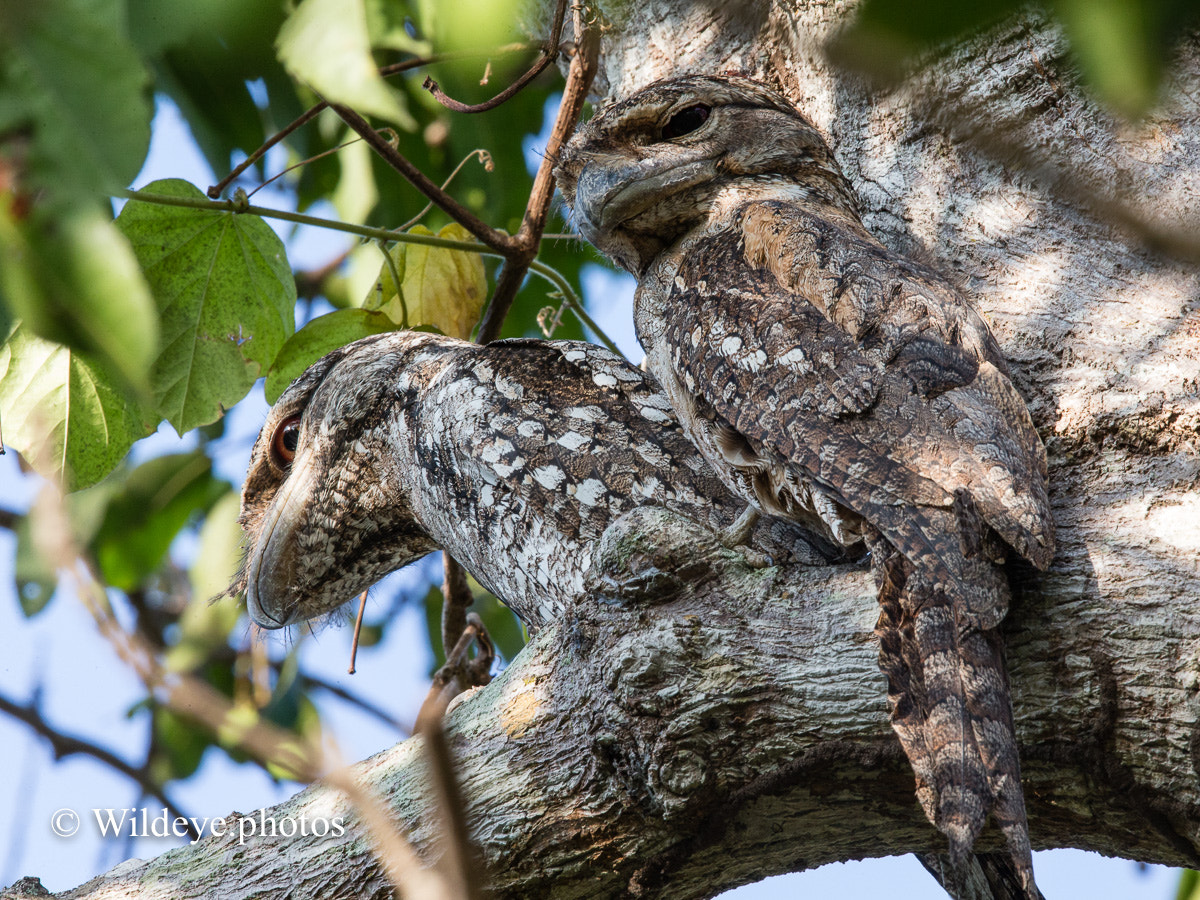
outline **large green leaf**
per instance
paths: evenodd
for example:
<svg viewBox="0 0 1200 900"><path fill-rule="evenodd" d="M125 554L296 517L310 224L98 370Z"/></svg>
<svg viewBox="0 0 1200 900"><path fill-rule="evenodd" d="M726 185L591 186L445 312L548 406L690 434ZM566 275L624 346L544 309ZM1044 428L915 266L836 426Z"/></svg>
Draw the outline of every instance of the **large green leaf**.
<svg viewBox="0 0 1200 900"><path fill-rule="evenodd" d="M209 509L216 500L229 490L229 485L213 476L209 459L200 451L153 458L130 471L109 502L104 519L91 544L91 548L107 584L128 592L140 586L163 562L172 541L193 516Z"/></svg>
<svg viewBox="0 0 1200 900"><path fill-rule="evenodd" d="M144 423L144 412L112 386L114 378L73 350L37 337L24 325L18 324L0 349L0 419L3 423L5 442L17 450L39 473L62 481L67 490L74 490L96 483L114 468L135 440L152 431Z"/></svg>
<svg viewBox="0 0 1200 900"><path fill-rule="evenodd" d="M391 89L379 74L377 66L372 56L364 0L303 0L280 29L277 45L280 61L295 78L310 85L331 103L345 104L363 113L380 116L408 130L414 130L417 124L402 102L402 95Z"/></svg>
<svg viewBox="0 0 1200 900"><path fill-rule="evenodd" d="M413 23L413 10L408 3L401 0L364 0L364 10L371 46L396 50L415 56L430 56L431 48L428 42L415 39L410 33Z"/></svg>
<svg viewBox="0 0 1200 900"><path fill-rule="evenodd" d="M0 2L0 135L22 132L29 137L28 172L54 202L124 187L137 173L149 147L151 108L147 74L124 29L125 4L120 0L40 0L36 2Z"/></svg>
<svg viewBox="0 0 1200 900"><path fill-rule="evenodd" d="M256 216L129 201L116 222L130 240L150 284L161 315L161 348L151 376L157 411L181 433L216 420L226 408L241 399L269 365L294 329L295 284L281 241L265 222ZM172 178L146 186L146 193L203 200L199 190L186 182Z"/></svg>
<svg viewBox="0 0 1200 900"><path fill-rule="evenodd" d="M274 403L291 382L316 361L329 352L366 336L396 330L396 325L383 313L357 309L341 309L314 319L292 336L280 351L266 379L265 390L267 402Z"/></svg>
<svg viewBox="0 0 1200 900"><path fill-rule="evenodd" d="M1180 870L1180 877L1175 900L1200 900L1200 873L1195 870L1184 869Z"/></svg>
<svg viewBox="0 0 1200 900"><path fill-rule="evenodd" d="M434 44L439 50L448 51L497 46L526 39L515 24L521 21L521 0L457 0L451 5L437 0L419 0L420 21L426 33L432 35Z"/></svg>
<svg viewBox="0 0 1200 900"><path fill-rule="evenodd" d="M260 81L278 82L286 77L275 55L274 41L284 17L284 4L274 0L191 0L166 6L159 0L127 0L131 36L139 49L150 60L156 77L155 90L171 97L187 119L190 130L214 171L222 176L229 167L233 151L250 152L265 140L264 112L257 107L250 85ZM271 96L272 113L284 104L282 96ZM295 88L288 78L292 107L296 107Z"/></svg>
<svg viewBox="0 0 1200 900"><path fill-rule="evenodd" d="M149 399L149 372L158 344L158 316L150 292L128 241L95 203L82 203L50 221L47 215L19 220L0 204L0 295L14 315L23 320L28 328L45 338L99 358L137 395Z"/></svg>

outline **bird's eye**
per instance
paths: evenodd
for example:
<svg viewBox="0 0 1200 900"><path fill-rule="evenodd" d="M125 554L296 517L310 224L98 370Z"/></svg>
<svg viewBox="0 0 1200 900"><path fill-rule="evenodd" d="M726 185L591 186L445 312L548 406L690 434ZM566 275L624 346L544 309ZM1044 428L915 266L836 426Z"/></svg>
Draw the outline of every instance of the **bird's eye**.
<svg viewBox="0 0 1200 900"><path fill-rule="evenodd" d="M278 425L272 437L271 446L271 455L274 462L281 468L285 469L289 467L295 456L299 440L301 425L301 416L295 415L286 419Z"/></svg>
<svg viewBox="0 0 1200 900"><path fill-rule="evenodd" d="M672 116L662 128L662 136L664 140L671 140L695 131L707 121L711 111L710 107L702 104L698 104L686 108Z"/></svg>

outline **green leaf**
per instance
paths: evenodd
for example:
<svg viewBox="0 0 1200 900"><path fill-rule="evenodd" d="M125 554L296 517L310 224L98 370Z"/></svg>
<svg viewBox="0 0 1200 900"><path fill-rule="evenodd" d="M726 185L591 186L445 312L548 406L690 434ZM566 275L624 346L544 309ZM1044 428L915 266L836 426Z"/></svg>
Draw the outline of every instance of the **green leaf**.
<svg viewBox="0 0 1200 900"><path fill-rule="evenodd" d="M363 141L355 141L337 151L337 157L340 162L340 178L330 198L342 221L359 224L365 223L367 216L377 203L379 196L371 166L372 151Z"/></svg>
<svg viewBox="0 0 1200 900"><path fill-rule="evenodd" d="M226 408L239 401L270 364L294 329L295 283L280 239L258 216L129 201L116 222L130 240L148 280L159 309L162 348L151 373L157 411L181 433L217 420ZM144 189L149 194L204 200L200 190L183 181L172 179L153 183Z"/></svg>
<svg viewBox="0 0 1200 900"><path fill-rule="evenodd" d="M199 766L205 750L213 743L207 731L165 707L158 706L153 711L153 726L155 734L155 752L151 767L151 775L157 783L187 778L193 774Z"/></svg>
<svg viewBox="0 0 1200 900"><path fill-rule="evenodd" d="M392 266L385 263L381 268L379 281L364 303L365 308L379 309L395 322L409 328L432 325L443 334L468 339L478 320L487 294L487 279L482 257L478 253L400 242L389 251L395 270L402 279L401 289L397 292ZM458 241L472 241L471 234L458 224L450 224L439 231L436 237ZM409 230L411 234L434 235L429 229L418 225Z"/></svg>
<svg viewBox="0 0 1200 900"><path fill-rule="evenodd" d="M41 612L53 597L57 584L57 575L55 567L47 561L38 550L32 534L32 516L26 515L20 518L14 531L16 539L15 570L14 574L19 602L22 613L26 618L31 618Z"/></svg>
<svg viewBox="0 0 1200 900"><path fill-rule="evenodd" d="M416 129L416 122L402 103L402 95L392 90L379 74L371 51L364 0L303 0L283 25L277 41L279 59L294 77L309 84L329 102L350 106L362 113L381 116L409 131Z"/></svg>
<svg viewBox="0 0 1200 900"><path fill-rule="evenodd" d="M194 671L207 662L215 651L224 649L242 613L241 605L236 597L223 594L236 572L242 556L242 531L238 524L240 498L237 491L226 492L211 508L200 530L198 550L188 575L192 588L192 601L185 608L178 621L180 639L166 652L165 663L170 671Z"/></svg>
<svg viewBox="0 0 1200 900"><path fill-rule="evenodd" d="M428 42L416 40L409 33L409 26L413 12L408 4L394 0L365 0L364 5L365 15L371 46L378 48L386 48L417 56L429 56L432 49Z"/></svg>
<svg viewBox="0 0 1200 900"><path fill-rule="evenodd" d="M1181 869L1179 882L1176 895L1176 900L1200 900L1200 872L1193 870L1185 869Z"/></svg>
<svg viewBox="0 0 1200 900"><path fill-rule="evenodd" d="M240 493L230 488L209 509L199 532L199 542L195 557L188 574L193 596L197 602L188 606L205 607L215 612L221 608L220 597L226 591L242 563L244 535L238 521L240 510ZM234 623L229 621L223 632L227 636ZM185 611L181 623L188 621L188 611ZM237 614L237 604L233 603L235 618Z"/></svg>
<svg viewBox="0 0 1200 900"><path fill-rule="evenodd" d="M273 404L291 382L311 365L329 352L366 336L396 330L395 324L383 313L357 309L343 309L318 317L310 322L288 340L277 356L267 376L265 390L267 401Z"/></svg>
<svg viewBox="0 0 1200 900"><path fill-rule="evenodd" d="M496 46L523 39L514 24L521 21L520 0L457 0L452 6L435 0L423 0L420 4L420 19L426 32L434 35L433 42L439 50L447 51Z"/></svg>
<svg viewBox="0 0 1200 900"><path fill-rule="evenodd" d="M128 241L96 204L85 203L49 222L47 215L19 221L0 205L0 290L12 312L42 337L101 359L121 379L121 385L148 401L149 397L149 373L158 345L158 317L150 291Z"/></svg>
<svg viewBox="0 0 1200 900"><path fill-rule="evenodd" d="M1152 104L1157 91L1160 74L1159 53L1163 49L1155 46L1150 32L1152 23L1151 2L1132 0L1057 0L1056 6L1074 53L1089 84L1100 98L1130 118L1140 116Z"/></svg>
<svg viewBox="0 0 1200 900"><path fill-rule="evenodd" d="M31 617L44 609L52 597L57 585L57 573L54 564L44 558L33 535L35 512L21 518L15 531L17 543L15 565L15 576L20 604L25 617ZM111 497L120 487L122 476L111 475L94 486L65 496L66 516L74 545L81 547L89 545L101 524Z"/></svg>
<svg viewBox="0 0 1200 900"><path fill-rule="evenodd" d="M274 41L284 17L284 5L276 0L194 0L165 7L160 0L127 0L131 36L143 55L150 59L156 76L155 93L165 93L181 108L192 134L215 173L224 174L236 149L248 153L265 140L264 118L248 86L256 81L276 82L287 77L275 56ZM271 113L283 106L279 95L270 97ZM295 86L287 79L292 106L296 105Z"/></svg>
<svg viewBox="0 0 1200 900"><path fill-rule="evenodd" d="M0 134L23 132L30 136L28 167L37 187L47 190L56 203L126 186L137 173L148 151L152 111L147 73L124 30L124 2L120 0L44 0L40 2L0 2Z"/></svg>
<svg viewBox="0 0 1200 900"><path fill-rule="evenodd" d="M34 336L24 324L18 324L0 350L0 414L6 443L16 449L42 475L61 480L69 492L96 483L116 466L134 441L153 430L144 424L143 411L112 386L113 379L75 351Z"/></svg>
<svg viewBox="0 0 1200 900"><path fill-rule="evenodd" d="M172 541L193 516L210 508L229 488L228 484L215 478L212 473L211 462L200 450L189 453L168 455L152 459L130 471L119 491L111 499L103 521L90 546L105 581L112 586L128 592L138 587L162 565Z"/></svg>

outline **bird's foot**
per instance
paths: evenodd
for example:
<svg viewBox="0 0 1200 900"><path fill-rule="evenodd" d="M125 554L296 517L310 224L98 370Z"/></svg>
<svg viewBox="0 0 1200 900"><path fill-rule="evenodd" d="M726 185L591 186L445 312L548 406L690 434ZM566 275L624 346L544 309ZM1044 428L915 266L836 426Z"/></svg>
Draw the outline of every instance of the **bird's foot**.
<svg viewBox="0 0 1200 900"><path fill-rule="evenodd" d="M473 612L466 616L466 625L456 645L447 656L446 663L433 675L431 687L418 715L418 731L429 718L440 720L454 698L465 691L488 684L492 678L491 669L495 659L494 645L480 617ZM472 645L476 648L475 657L470 656Z"/></svg>
<svg viewBox="0 0 1200 900"><path fill-rule="evenodd" d="M749 546L749 540L760 514L754 506L747 506L735 521L720 534L719 539L722 546L743 555L751 568L765 568L773 564L772 557Z"/></svg>

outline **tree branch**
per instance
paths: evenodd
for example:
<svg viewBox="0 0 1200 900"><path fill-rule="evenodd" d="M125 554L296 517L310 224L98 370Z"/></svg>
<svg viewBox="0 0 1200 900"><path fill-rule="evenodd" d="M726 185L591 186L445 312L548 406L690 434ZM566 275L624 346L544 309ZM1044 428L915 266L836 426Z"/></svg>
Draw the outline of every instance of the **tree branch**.
<svg viewBox="0 0 1200 900"><path fill-rule="evenodd" d="M447 740L464 793L471 835L487 866L491 896L696 897L775 874L838 860L945 848L915 801L912 774L891 732L872 630L877 608L870 577L862 567L753 570L705 529L662 511L638 509L606 532L589 581L591 591L565 619L545 628L497 680L453 704L446 718ZM1200 617L1190 596L1164 600L1171 627L1150 628L1138 606L1087 603L1069 566L1045 575L1016 571L1018 590L1007 636L1033 841L1036 847L1071 846L1173 865L1200 865L1200 786L1191 759L1197 700L1159 660L1196 660L1200 651ZM289 886L292 897L365 898L378 868L363 837L353 830L344 839L305 839L305 884L295 885L294 867L271 841L238 846L234 840L213 838L123 872L122 879L169 888L173 896L249 897ZM434 839L426 764L414 738L361 764L421 849ZM271 811L275 816L326 815L339 801L319 784ZM999 834L988 828L977 845L983 853L1001 847ZM72 897L101 896L98 883ZM1155 716L1138 713L1150 697Z"/></svg>
<svg viewBox="0 0 1200 900"><path fill-rule="evenodd" d="M514 253L506 258L497 282L497 287L481 319L477 337L478 343L487 343L498 337L512 303L539 248L555 186L553 167L563 144L571 134L578 120L597 69L599 46L599 32L584 21L582 9L577 7L574 11L578 44L569 64L565 88L557 117L535 179L520 229L514 239Z"/></svg>
<svg viewBox="0 0 1200 900"><path fill-rule="evenodd" d="M557 0L557 5L553 16L551 34L543 49L543 56L521 76L498 94L487 101L477 104L464 104L446 95L431 77L427 77L423 85L442 105L454 112L470 114L488 111L496 108L518 93L557 59L567 3L567 0Z"/></svg>
<svg viewBox="0 0 1200 900"><path fill-rule="evenodd" d="M332 108L352 129L394 169L423 194L484 244L508 258L515 246L514 238L486 224L452 197L447 194L410 162L361 116L352 109L333 103Z"/></svg>
<svg viewBox="0 0 1200 900"><path fill-rule="evenodd" d="M199 837L188 815L177 807L168 797L161 786L152 781L145 767L135 767L106 748L84 739L65 734L49 724L35 704L22 705L0 694L0 711L21 722L49 742L55 761L74 755L84 755L92 758L136 783L146 795L160 802L173 818L185 822L188 835L192 840Z"/></svg>
<svg viewBox="0 0 1200 900"><path fill-rule="evenodd" d="M218 183L207 188L207 196L211 199L216 199L244 172L256 163L274 146L289 135L312 120L330 105L322 99L270 137ZM530 49L530 44L513 44L499 47L493 51L471 50L449 52L411 59L380 68L380 75L386 77L423 66L459 59L477 57L493 53L509 53Z"/></svg>

